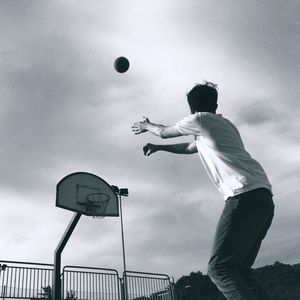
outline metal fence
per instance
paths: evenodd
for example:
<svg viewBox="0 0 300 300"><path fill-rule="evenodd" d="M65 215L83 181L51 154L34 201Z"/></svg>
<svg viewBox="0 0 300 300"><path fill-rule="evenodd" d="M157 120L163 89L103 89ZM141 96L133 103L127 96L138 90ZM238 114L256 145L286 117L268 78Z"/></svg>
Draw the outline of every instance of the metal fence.
<svg viewBox="0 0 300 300"><path fill-rule="evenodd" d="M37 298L41 298L44 292L43 287L52 287L53 271L53 265L49 264L22 262L4 261L0 261L0 296L2 299L9 298L33 299Z"/></svg>
<svg viewBox="0 0 300 300"><path fill-rule="evenodd" d="M123 274L123 278L120 278L116 270L99 268L76 266L64 266L62 274L62 299L92 300L119 300L123 299L128 300L175 300L174 293L174 284L167 275L159 274L128 271ZM53 264L48 264L24 262L4 261L0 261L0 299L53 299L52 291L53 283Z"/></svg>
<svg viewBox="0 0 300 300"><path fill-rule="evenodd" d="M174 283L172 283L168 275L151 273L147 273L127 271L125 272L123 277L125 286L124 290L127 300L174 300Z"/></svg>
<svg viewBox="0 0 300 300"><path fill-rule="evenodd" d="M64 299L71 296L72 294L78 298L76 299L89 300L94 300L98 299L105 300L117 300L121 299L120 283L120 279L116 270L109 269L95 268L90 268L75 266L65 266L63 269L63 283Z"/></svg>

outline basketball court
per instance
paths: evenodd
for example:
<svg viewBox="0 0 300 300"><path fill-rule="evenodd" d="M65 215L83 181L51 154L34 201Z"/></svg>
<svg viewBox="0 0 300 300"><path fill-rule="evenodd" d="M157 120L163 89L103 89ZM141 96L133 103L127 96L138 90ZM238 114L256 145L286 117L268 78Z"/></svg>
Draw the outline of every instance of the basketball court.
<svg viewBox="0 0 300 300"><path fill-rule="evenodd" d="M128 189L111 185L97 175L84 172L76 172L66 176L59 181L56 187L56 207L69 210L74 213L63 235L54 252L54 264L47 264L32 262L6 261L0 261L0 299L53 299L57 300L66 299L89 300L93 299L112 300L171 300L175 299L174 290L174 284L169 275L131 271L126 270L121 196L128 196ZM124 271L120 276L117 270L75 265L76 266L62 266L61 255L82 215L100 219L107 217L120 217L122 238Z"/></svg>

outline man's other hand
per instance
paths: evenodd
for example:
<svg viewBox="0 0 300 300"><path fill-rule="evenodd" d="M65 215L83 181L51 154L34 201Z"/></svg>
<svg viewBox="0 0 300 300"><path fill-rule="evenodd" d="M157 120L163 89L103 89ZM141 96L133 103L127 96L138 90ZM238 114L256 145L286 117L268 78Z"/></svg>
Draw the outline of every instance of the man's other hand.
<svg viewBox="0 0 300 300"><path fill-rule="evenodd" d="M158 151L158 146L150 143L146 144L143 148L143 151L145 156L149 156L155 152Z"/></svg>

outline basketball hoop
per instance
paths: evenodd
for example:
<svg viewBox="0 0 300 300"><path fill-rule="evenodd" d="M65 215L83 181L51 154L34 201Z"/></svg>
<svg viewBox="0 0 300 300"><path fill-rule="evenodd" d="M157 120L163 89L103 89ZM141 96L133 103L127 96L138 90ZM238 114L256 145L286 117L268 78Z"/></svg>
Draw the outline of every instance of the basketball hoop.
<svg viewBox="0 0 300 300"><path fill-rule="evenodd" d="M86 209L86 213L94 218L98 218L101 219L105 217L106 210L111 197L107 194L103 193L91 193L86 196L86 201L85 205Z"/></svg>

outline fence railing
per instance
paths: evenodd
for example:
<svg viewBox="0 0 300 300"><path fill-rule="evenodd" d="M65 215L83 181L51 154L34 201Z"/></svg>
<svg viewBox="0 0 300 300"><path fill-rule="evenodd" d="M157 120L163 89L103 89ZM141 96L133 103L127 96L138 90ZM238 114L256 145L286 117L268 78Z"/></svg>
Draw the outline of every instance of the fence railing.
<svg viewBox="0 0 300 300"><path fill-rule="evenodd" d="M71 293L74 293L77 297L77 299L88 300L94 300L98 299L105 300L117 300L121 299L120 284L120 279L116 270L110 269L97 268L74 266L65 266L63 269L63 285L62 283L64 294L64 299L67 298L67 294L69 293L69 298Z"/></svg>
<svg viewBox="0 0 300 300"><path fill-rule="evenodd" d="M2 299L9 298L17 298L28 299L41 298L43 294L43 288L48 286L52 287L53 273L53 265L48 264L25 262L4 261L0 261L0 296Z"/></svg>
<svg viewBox="0 0 300 300"><path fill-rule="evenodd" d="M108 269L91 267L73 266L64 266L61 276L62 286L62 299L92 300L175 300L174 293L174 283L172 283L169 275L128 271L123 274L123 278L120 278L118 272L113 269ZM27 262L5 261L0 261L0 299L53 299L52 289L53 285L53 264L48 264Z"/></svg>
<svg viewBox="0 0 300 300"><path fill-rule="evenodd" d="M123 276L124 284L124 290L127 300L174 300L174 283L172 283L169 276L162 274L149 273L126 271Z"/></svg>

